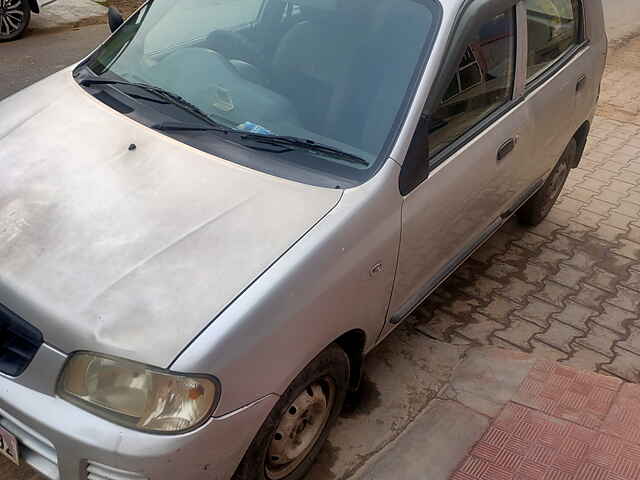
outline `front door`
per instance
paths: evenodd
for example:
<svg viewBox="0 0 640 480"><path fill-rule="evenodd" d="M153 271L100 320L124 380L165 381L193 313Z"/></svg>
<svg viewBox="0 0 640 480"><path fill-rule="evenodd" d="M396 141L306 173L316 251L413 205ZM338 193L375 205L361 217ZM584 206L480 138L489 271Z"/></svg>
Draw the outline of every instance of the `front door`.
<svg viewBox="0 0 640 480"><path fill-rule="evenodd" d="M403 206L401 248L387 331L407 314L457 266L476 246L502 223L501 215L509 209L526 188L522 181L521 169L533 142L527 135L528 115L526 106L517 100L514 87L516 76L516 11L515 7L483 21L475 28L464 49L463 58L455 60L458 67L446 91L434 104L433 111L423 113L431 118L429 130L429 162L431 170L428 178L406 195Z"/></svg>

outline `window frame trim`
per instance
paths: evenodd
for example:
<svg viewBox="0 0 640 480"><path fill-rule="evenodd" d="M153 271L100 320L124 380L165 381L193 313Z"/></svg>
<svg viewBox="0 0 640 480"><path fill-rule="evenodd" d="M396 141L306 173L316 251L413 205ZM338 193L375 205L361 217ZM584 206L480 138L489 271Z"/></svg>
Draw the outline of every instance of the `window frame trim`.
<svg viewBox="0 0 640 480"><path fill-rule="evenodd" d="M428 159L430 173L455 155L466 146L474 141L483 132L499 121L502 117L506 116L523 101L520 99L512 99L499 107L481 120L468 130L456 140L436 154Z"/></svg>
<svg viewBox="0 0 640 480"><path fill-rule="evenodd" d="M471 40L476 26L489 21L496 16L510 9L516 9L521 0L464 0L456 8L453 20L447 30L440 33L444 38L440 41L436 41L438 56L430 58L435 64L434 72L423 72L422 81L426 75L433 76L424 94L413 99L411 107L416 117L415 122L410 131L406 130L401 136L403 146L396 144L392 153L396 151L396 161L401 167L397 185L401 196L406 197L414 190L425 183L432 171L473 140L483 131L517 106L523 100L523 86L519 81L516 63L516 81L512 100L499 107L463 135L455 142L432 157L428 153L427 130L430 120L430 114L436 106L436 102L443 98L450 83L443 79L451 78L458 68L460 59ZM516 43L516 59L520 59L522 41ZM522 35L516 14L516 36ZM458 62L450 61L455 56Z"/></svg>
<svg viewBox="0 0 640 480"><path fill-rule="evenodd" d="M520 30L521 26L519 20L518 9L518 5L522 4L524 0L520 0L506 10L513 10L513 16L515 40L513 71L513 81L511 98L508 99L501 105L488 115L480 120L465 132L457 139L432 156L429 152L427 156L429 174L456 154L467 145L475 140L480 134L505 116L520 103L522 98L521 71L522 67L520 61L524 50L520 50L523 44L521 40L523 36ZM456 34L458 30L458 24L452 31L452 35ZM431 110L428 116L432 116Z"/></svg>

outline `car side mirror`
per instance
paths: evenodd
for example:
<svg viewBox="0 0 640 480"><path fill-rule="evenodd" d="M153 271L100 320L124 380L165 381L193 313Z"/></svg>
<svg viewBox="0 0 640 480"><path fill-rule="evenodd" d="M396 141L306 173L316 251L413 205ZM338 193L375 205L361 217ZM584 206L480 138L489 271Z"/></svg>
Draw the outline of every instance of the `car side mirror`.
<svg viewBox="0 0 640 480"><path fill-rule="evenodd" d="M124 22L122 15L117 8L109 7L108 12L108 22L111 32L115 32Z"/></svg>

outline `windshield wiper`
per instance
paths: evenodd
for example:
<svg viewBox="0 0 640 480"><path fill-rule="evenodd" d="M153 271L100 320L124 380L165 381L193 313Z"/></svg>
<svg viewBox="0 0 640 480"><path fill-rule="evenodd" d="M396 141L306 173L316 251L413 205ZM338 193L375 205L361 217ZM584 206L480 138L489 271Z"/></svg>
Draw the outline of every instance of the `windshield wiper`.
<svg viewBox="0 0 640 480"><path fill-rule="evenodd" d="M303 149L324 154L353 163L369 166L369 162L358 156L328 145L322 144L310 139L287 136L280 136L259 134L237 130L229 130L211 118L199 108L180 96L161 87L144 83L113 80L106 80L86 78L79 82L82 86L101 85L117 85L134 86L147 91L153 93L188 112L207 123L208 127L187 124L166 122L152 125L151 128L164 131L216 131L226 133L240 133L242 139L273 146L284 147L283 152L291 151L292 148Z"/></svg>
<svg viewBox="0 0 640 480"><path fill-rule="evenodd" d="M243 132L241 138L245 139L249 139L259 143L270 145L303 149L332 156L339 159L362 165L369 166L369 162L358 156L328 145L322 144L310 139L287 136L278 136Z"/></svg>
<svg viewBox="0 0 640 480"><path fill-rule="evenodd" d="M150 125L150 128L161 131L212 131L224 133L228 133L232 130L222 127L224 126L214 126L193 124L177 122L161 122L154 124Z"/></svg>
<svg viewBox="0 0 640 480"><path fill-rule="evenodd" d="M212 126L198 125L176 122L160 122L149 127L161 131L214 131L227 134L230 133L239 134L241 139L245 140L249 139L258 143L280 147L284 149L274 153L282 153L291 151L295 148L309 150L330 155L350 162L368 166L368 162L360 157L343 151L331 146L320 144L312 140L287 136L277 136L251 133L235 129L228 129L221 126Z"/></svg>
<svg viewBox="0 0 640 480"><path fill-rule="evenodd" d="M144 100L150 102L162 104L169 104L172 103L159 97L157 98L153 98L148 96L135 94L131 93L126 94L131 98Z"/></svg>
<svg viewBox="0 0 640 480"><path fill-rule="evenodd" d="M188 112L212 126L222 128L219 124L209 117L205 112L182 97L172 92L157 86L144 83L113 80L106 80L86 78L79 82L82 86L101 85L118 85L133 86L155 94L164 99Z"/></svg>

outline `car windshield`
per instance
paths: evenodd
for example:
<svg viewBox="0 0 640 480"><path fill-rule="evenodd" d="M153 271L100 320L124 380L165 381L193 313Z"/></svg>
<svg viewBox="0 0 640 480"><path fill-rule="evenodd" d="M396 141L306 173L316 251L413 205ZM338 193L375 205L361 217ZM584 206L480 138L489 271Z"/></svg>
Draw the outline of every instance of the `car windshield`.
<svg viewBox="0 0 640 480"><path fill-rule="evenodd" d="M396 134L438 27L439 6L432 0L155 0L151 0L132 17L84 63L98 79L113 79L158 87L185 100L217 124L232 131L251 132L271 138L292 137L331 148L304 151L304 144L290 144L280 150L287 153L287 163L296 164L296 157L312 156L313 160L304 167L362 180L374 172ZM220 137L222 133L211 131L208 135ZM183 142L187 128L180 131ZM140 95L150 96L148 92L136 91Z"/></svg>

